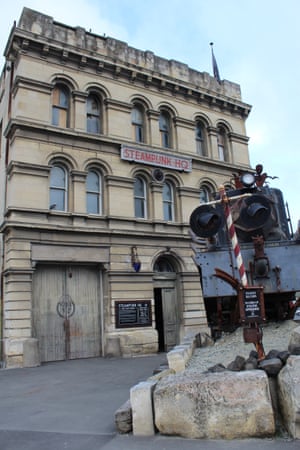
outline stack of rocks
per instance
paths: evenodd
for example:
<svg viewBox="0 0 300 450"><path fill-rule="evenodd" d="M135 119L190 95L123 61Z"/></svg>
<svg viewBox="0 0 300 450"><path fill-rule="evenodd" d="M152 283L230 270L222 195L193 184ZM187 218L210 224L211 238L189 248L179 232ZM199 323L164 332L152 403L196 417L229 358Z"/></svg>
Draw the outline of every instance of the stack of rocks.
<svg viewBox="0 0 300 450"><path fill-rule="evenodd" d="M291 325L291 333L287 350L270 350L263 361L259 361L257 353L252 350L247 358L239 355L225 363L216 363L204 369L201 359L201 349L197 350L187 370L172 377L168 377L157 384L154 393L155 423L160 432L166 434L176 434L190 438L227 439L269 436L285 430L294 438L300 439L300 326L296 327L292 324L285 324L284 328ZM211 348L209 358L206 354L206 364L214 359L219 352ZM224 362L224 355L232 357L236 345L222 353Z"/></svg>
<svg viewBox="0 0 300 450"><path fill-rule="evenodd" d="M222 372L228 370L233 371L252 370L261 369L265 371L267 375L272 377L277 376L280 371L286 363L288 358L291 354L288 350L282 351L272 349L274 350L269 351L263 360L259 361L257 352L253 350L250 353L248 358L241 356L236 356L235 359L228 364L227 367L220 363L212 366L207 369L207 372Z"/></svg>
<svg viewBox="0 0 300 450"><path fill-rule="evenodd" d="M267 344L278 344L278 350L270 349L264 360L259 361L256 352L252 350L248 356L234 356L234 352L245 349L245 343L240 342L240 335L232 335L222 343L208 348L196 348L187 368L179 371L166 367L161 372L132 388L130 392L130 400L116 414L123 426L116 424L120 432L132 432L136 435L150 435L158 432L168 435L177 435L189 438L220 439L230 439L273 436L283 431L293 438L300 440L300 325L290 322L281 326L269 327L267 335ZM286 349L281 349L287 341ZM217 358L223 356L220 363ZM241 346L235 345L239 341Z"/></svg>

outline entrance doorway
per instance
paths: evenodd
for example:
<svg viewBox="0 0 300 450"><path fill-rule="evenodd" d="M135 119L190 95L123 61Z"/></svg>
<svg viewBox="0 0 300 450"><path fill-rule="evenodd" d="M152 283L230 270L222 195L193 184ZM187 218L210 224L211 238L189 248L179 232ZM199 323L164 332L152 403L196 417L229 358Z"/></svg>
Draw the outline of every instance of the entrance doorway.
<svg viewBox="0 0 300 450"><path fill-rule="evenodd" d="M168 351L172 349L177 343L178 326L177 319L176 296L174 286L173 288L169 287L170 288L154 288L155 313L156 327L158 333L159 347L159 352Z"/></svg>
<svg viewBox="0 0 300 450"><path fill-rule="evenodd" d="M97 267L74 265L70 266L52 265L38 265L33 278L33 319L34 335L38 338L41 362L81 358L96 357L101 355L100 297L100 273Z"/></svg>
<svg viewBox="0 0 300 450"><path fill-rule="evenodd" d="M174 263L168 256L160 256L154 264L154 296L155 316L156 328L158 336L159 351L166 352L170 350L179 343L179 313L177 289L177 276Z"/></svg>

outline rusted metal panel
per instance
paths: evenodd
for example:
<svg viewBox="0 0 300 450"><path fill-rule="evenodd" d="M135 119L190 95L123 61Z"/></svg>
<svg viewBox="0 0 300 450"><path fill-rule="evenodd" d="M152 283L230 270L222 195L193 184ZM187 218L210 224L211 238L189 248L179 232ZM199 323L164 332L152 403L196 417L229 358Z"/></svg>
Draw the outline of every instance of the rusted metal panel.
<svg viewBox="0 0 300 450"><path fill-rule="evenodd" d="M280 241L276 242L265 242L265 251L268 257L268 264L270 268L268 277L250 280L249 285L262 285L264 288L264 294L291 292L295 292L300 290L300 276L299 253L300 246L299 243L287 241ZM223 280L215 276L215 270L216 268L229 273L234 278L239 279L239 274L236 266L232 267L232 263L234 256L230 257L230 253L227 248L214 251L199 251L195 256L195 260L197 264L201 269L203 286L203 294L205 298L236 295L235 289L229 284ZM254 257L253 244L246 245L244 244L241 249L242 257L247 271L250 275L250 267Z"/></svg>

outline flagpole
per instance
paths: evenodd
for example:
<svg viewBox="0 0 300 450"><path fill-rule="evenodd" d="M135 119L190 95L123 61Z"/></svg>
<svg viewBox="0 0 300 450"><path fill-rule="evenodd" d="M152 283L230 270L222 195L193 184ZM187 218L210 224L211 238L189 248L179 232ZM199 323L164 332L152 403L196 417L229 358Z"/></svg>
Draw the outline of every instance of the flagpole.
<svg viewBox="0 0 300 450"><path fill-rule="evenodd" d="M214 53L213 48L214 43L212 42L210 42L212 58L212 62L214 78L215 78L220 85L221 81L221 80L217 63Z"/></svg>

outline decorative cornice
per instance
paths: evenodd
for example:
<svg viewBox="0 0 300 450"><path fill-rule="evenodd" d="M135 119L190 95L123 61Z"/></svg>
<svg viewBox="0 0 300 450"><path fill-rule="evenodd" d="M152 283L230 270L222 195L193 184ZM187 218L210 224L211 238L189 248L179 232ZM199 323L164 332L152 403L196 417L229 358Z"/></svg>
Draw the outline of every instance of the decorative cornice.
<svg viewBox="0 0 300 450"><path fill-rule="evenodd" d="M127 103L112 99L107 98L104 102L107 108L112 109L114 109L118 111L120 110L127 111L131 111L132 109L132 104Z"/></svg>
<svg viewBox="0 0 300 450"><path fill-rule="evenodd" d="M249 137L247 136L241 135L237 133L231 132L230 133L229 131L228 136L231 140L231 141L238 142L245 144L245 143L247 144L249 140Z"/></svg>
<svg viewBox="0 0 300 450"><path fill-rule="evenodd" d="M33 176L39 176L48 177L50 171L50 167L47 166L30 163L21 162L17 161L11 161L8 166L7 168L7 172L8 176L12 175L14 173L24 173L29 174Z"/></svg>
<svg viewBox="0 0 300 450"><path fill-rule="evenodd" d="M112 38L108 38L87 32L81 27L73 28L54 21L53 18L24 7L18 26L13 29L4 54L8 59L17 57L18 53L30 52L37 57L50 59L64 65L68 64L78 69L105 76L117 78L123 82L128 82L158 90L181 97L186 101L192 101L225 111L231 114L237 114L244 118L248 116L251 106L241 101L240 86L224 79L220 85L215 79L207 73L194 70L184 64L177 61L164 59L149 51L142 51L129 46L125 43ZM33 32L33 28L39 29L39 33Z"/></svg>
<svg viewBox="0 0 300 450"><path fill-rule="evenodd" d="M13 95L15 95L17 89L22 87L37 91L37 92L50 93L53 88L53 85L49 83L42 82L35 79L32 79L24 77L17 76L14 81L13 90Z"/></svg>

